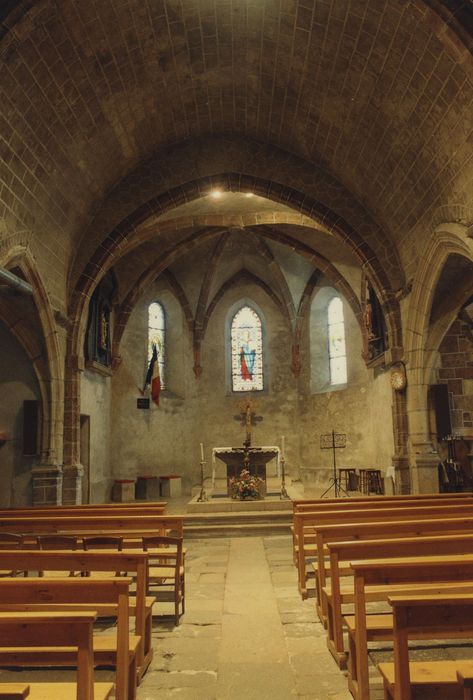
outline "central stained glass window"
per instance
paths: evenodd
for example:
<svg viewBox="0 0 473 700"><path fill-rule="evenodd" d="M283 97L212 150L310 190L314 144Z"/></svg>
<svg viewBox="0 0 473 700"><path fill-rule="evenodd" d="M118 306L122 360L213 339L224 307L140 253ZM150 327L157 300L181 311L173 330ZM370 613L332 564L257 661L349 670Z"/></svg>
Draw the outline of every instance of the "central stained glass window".
<svg viewBox="0 0 473 700"><path fill-rule="evenodd" d="M231 355L232 377L232 390L236 392L258 391L263 390L263 353L262 322L256 311L249 306L244 306L234 315L231 326Z"/></svg>

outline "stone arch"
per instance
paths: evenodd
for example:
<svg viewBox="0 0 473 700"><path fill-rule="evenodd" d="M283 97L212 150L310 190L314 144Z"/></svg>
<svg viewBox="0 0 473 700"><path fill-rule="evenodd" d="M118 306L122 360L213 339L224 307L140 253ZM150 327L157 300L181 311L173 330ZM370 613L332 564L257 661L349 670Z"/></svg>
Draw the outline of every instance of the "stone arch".
<svg viewBox="0 0 473 700"><path fill-rule="evenodd" d="M438 456L433 448L430 438L428 418L428 390L433 366L441 339L453 319L453 311L437 324L431 333L430 318L435 292L445 265L450 255L457 254L473 261L473 242L466 237L466 226L456 223L444 223L437 227L431 244L424 254L413 282L405 332L406 342L406 361L408 373L407 414L409 425L411 465L416 467L413 478L415 488L420 489L422 483L424 490L434 490L438 489L436 471Z"/></svg>
<svg viewBox="0 0 473 700"><path fill-rule="evenodd" d="M334 211L330 210L327 206L302 192L276 182L241 173L225 173L188 182L179 187L153 198L139 207L131 214L124 218L102 242L80 275L71 296L69 316L73 319L70 353L77 356L85 322L84 311L94 287L111 264L116 255L122 252L141 224L152 216L157 216L181 204L192 201L206 195L212 189L236 192L250 192L275 202L288 205L316 222L322 222L324 228L340 239L352 252L369 277L387 311L393 343L399 345L400 328L397 305L388 276L370 246L352 226Z"/></svg>
<svg viewBox="0 0 473 700"><path fill-rule="evenodd" d="M41 462L45 464L53 464L60 460L62 451L62 432L60 428L62 421L62 409L63 395L62 380L63 374L60 349L56 326L50 301L34 259L27 247L18 245L10 249L0 260L0 265L8 269L16 267L21 270L26 280L32 285L33 291L32 297L38 316L45 352L45 356L41 347L32 347L29 341L27 328L21 328L18 323L14 323L13 331L17 336L32 361L40 387L43 405L43 417Z"/></svg>
<svg viewBox="0 0 473 700"><path fill-rule="evenodd" d="M250 192L277 203L282 203L321 225L324 230L334 235L349 248L369 277L385 309L391 341L394 346L402 345L400 318L397 301L388 274L367 240L376 246L376 231L386 239L386 244L393 254L390 271L392 277L394 268L399 269L397 252L380 229L370 222L368 216L352 198L347 194L353 207L353 220L359 222L360 233L338 213L316 198L305 193L303 182L300 190L266 178L239 172L225 172L187 181L178 186L151 198L122 219L109 234L105 236L80 274L70 297L69 314L72 324L68 339L68 371L65 383L65 397L66 405L79 403L79 384L77 375L82 363L82 340L85 329L88 302L96 285L115 259L125 250L140 226L151 217L157 217L181 204L199 199L214 189L236 192ZM66 408L64 429L67 436L65 459L73 464L77 463L78 453L79 418L76 407L76 415ZM323 271L333 268L324 258L320 266ZM315 261L319 256L306 245L308 255ZM272 236L281 240L285 236L275 231ZM288 154L284 154L286 159L292 159Z"/></svg>

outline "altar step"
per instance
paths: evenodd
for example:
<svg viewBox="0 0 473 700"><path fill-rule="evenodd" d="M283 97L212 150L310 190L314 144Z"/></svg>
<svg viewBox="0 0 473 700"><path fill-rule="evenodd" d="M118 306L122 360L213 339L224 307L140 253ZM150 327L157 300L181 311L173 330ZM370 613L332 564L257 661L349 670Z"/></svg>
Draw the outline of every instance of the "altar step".
<svg viewBox="0 0 473 700"><path fill-rule="evenodd" d="M185 514L184 529L184 539L219 537L257 536L290 534L290 527L292 523L292 509L290 510L274 510L237 512L203 513L196 514L192 513Z"/></svg>

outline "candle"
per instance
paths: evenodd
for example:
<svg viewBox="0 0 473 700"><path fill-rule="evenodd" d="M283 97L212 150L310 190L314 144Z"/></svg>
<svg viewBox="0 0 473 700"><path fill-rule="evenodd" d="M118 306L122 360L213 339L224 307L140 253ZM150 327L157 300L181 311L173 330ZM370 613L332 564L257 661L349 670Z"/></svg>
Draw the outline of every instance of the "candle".
<svg viewBox="0 0 473 700"><path fill-rule="evenodd" d="M281 456L284 457L285 449L285 436L283 435L281 439Z"/></svg>
<svg viewBox="0 0 473 700"><path fill-rule="evenodd" d="M203 443L200 443L201 459L201 461L204 461L204 450Z"/></svg>

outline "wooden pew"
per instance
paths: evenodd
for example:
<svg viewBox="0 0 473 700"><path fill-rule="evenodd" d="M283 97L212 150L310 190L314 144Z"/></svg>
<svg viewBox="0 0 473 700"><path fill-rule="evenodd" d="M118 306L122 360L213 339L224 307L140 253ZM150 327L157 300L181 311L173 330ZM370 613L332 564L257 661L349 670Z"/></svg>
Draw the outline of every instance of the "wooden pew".
<svg viewBox="0 0 473 700"><path fill-rule="evenodd" d="M33 518L48 517L58 518L59 517L74 517L78 518L98 516L139 515L164 515L165 511L166 503L155 504L153 505L146 502L140 504L140 508L132 507L126 504L121 504L117 505L112 508L106 508L102 506L91 506L84 508L77 506L71 507L69 506L49 508L34 507L22 508L0 509L0 518L20 518L29 517Z"/></svg>
<svg viewBox="0 0 473 700"><path fill-rule="evenodd" d="M353 561L351 565L354 571L355 616L344 616L349 635L348 686L355 700L369 700L368 649L368 642L392 639L393 631L387 631L386 616L382 616L381 629L377 630L377 615L371 615L368 626L366 605L368 588L378 586L377 591L380 595L384 586L386 602L390 595L399 593L399 585L421 584L422 588L431 585L433 593L448 593L446 584L451 584L450 592L459 592L459 583L466 582L465 593L473 593L473 555L447 555L444 556L383 559L364 561ZM437 591L432 584L439 586Z"/></svg>
<svg viewBox="0 0 473 700"><path fill-rule="evenodd" d="M418 502L432 501L433 502L447 502L451 500L458 501L468 500L473 498L473 492L455 492L457 493L422 494L414 494L383 496L360 496L344 498L316 499L295 499L292 501L293 505L293 512L304 510L314 510L320 505L333 505L336 507L345 507L351 504L367 503L371 506L377 504L397 503L414 504Z"/></svg>
<svg viewBox="0 0 473 700"><path fill-rule="evenodd" d="M473 595L440 595L436 596L397 596L388 599L393 609L394 633L394 663L382 663L377 666L383 678L385 700L459 700L463 698L462 681L458 679L457 673L469 675L473 674L473 661L450 660L409 662L408 639L452 639L471 638L471 631L473 624Z"/></svg>
<svg viewBox="0 0 473 700"><path fill-rule="evenodd" d="M457 671L457 678L458 682L462 685L463 689L463 700L473 700L473 672L464 672Z"/></svg>
<svg viewBox="0 0 473 700"><path fill-rule="evenodd" d="M50 533L84 535L118 534L122 532L144 532L148 530L148 534L158 534L173 531L179 536L183 536L183 516L159 515L135 515L101 516L86 516L79 518L72 516L63 516L43 518L27 517L0 518L0 532L7 532L25 534L46 534Z"/></svg>
<svg viewBox="0 0 473 700"><path fill-rule="evenodd" d="M324 609L327 613L327 646L341 668L345 668L346 658L343 635L343 604L354 602L353 577L341 576L341 565L345 562L384 558L391 557L395 558L413 556L434 556L438 554L473 554L473 534L431 536L403 537L371 540L328 543L330 568L330 584L323 588ZM384 600L386 594L372 591L365 594L367 601ZM388 615L387 625L391 626L391 617Z"/></svg>
<svg viewBox="0 0 473 700"><path fill-rule="evenodd" d="M153 657L153 651L151 642L152 622L152 604L155 598L147 597L147 565L148 555L142 552L126 551L121 552L99 551L86 552L70 551L55 551L3 550L1 554L2 560L9 566L13 562L11 569L19 569L34 572L43 570L54 571L72 570L82 572L125 572L136 575L136 593L129 603L130 613L135 615L135 634L141 639L137 651L137 666L139 679L143 676Z"/></svg>
<svg viewBox="0 0 473 700"><path fill-rule="evenodd" d="M93 638L94 665L116 666L116 700L134 700L136 696L137 671L136 666L136 653L141 640L138 636L129 634L129 587L132 582L132 578L96 579L91 580L79 579L12 578L0 580L0 611L7 612L71 612L76 611L87 612L94 611L99 616L117 616L116 635L103 634ZM29 650L0 649L0 666L70 666L74 664L75 652L54 647Z"/></svg>
<svg viewBox="0 0 473 700"><path fill-rule="evenodd" d="M30 687L28 684L18 683L0 683L0 700L24 700L30 693Z"/></svg>
<svg viewBox="0 0 473 700"><path fill-rule="evenodd" d="M366 523L346 523L320 526L315 529L316 543L316 578L317 582L316 591L316 609L322 623L326 626L327 622L327 612L320 592L326 586L330 560L326 560L325 555L328 551L328 543L360 540L361 541L386 538L388 534L391 539L400 537L435 536L444 534L457 535L466 535L473 532L473 518L453 518L437 518L421 520L408 520L392 521L388 524L384 521L374 521ZM342 562L339 566L339 573L343 566ZM349 573L345 567L344 572Z"/></svg>
<svg viewBox="0 0 473 700"><path fill-rule="evenodd" d="M359 509L352 509L344 511L342 516L340 510L318 511L303 513L299 512L294 514L294 535L297 545L298 579L299 590L303 598L307 597L307 584L306 559L315 556L316 550L314 543L315 534L313 529L319 526L340 523L342 517L344 523L354 523L380 521L380 509L369 509L364 506ZM437 505L428 505L402 506L383 508L382 513L382 518L385 522L416 519L415 520L443 517L473 516L473 500L471 504L441 503Z"/></svg>
<svg viewBox="0 0 473 700"><path fill-rule="evenodd" d="M94 683L93 670L92 629L96 617L93 612L74 612L66 613L16 612L12 613L0 612L0 654L3 647L38 647L51 646L76 648L77 683L30 683L29 700L107 700L114 689L112 683Z"/></svg>
<svg viewBox="0 0 473 700"><path fill-rule="evenodd" d="M15 506L3 509L8 511L25 510L33 512L37 510L43 510L58 511L64 509L75 511L94 509L98 508L112 511L123 508L139 510L143 505L148 507L163 507L167 506L167 502L161 501L132 501L134 502L122 503L114 502L100 503L53 505L27 506Z"/></svg>

